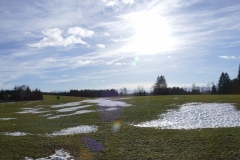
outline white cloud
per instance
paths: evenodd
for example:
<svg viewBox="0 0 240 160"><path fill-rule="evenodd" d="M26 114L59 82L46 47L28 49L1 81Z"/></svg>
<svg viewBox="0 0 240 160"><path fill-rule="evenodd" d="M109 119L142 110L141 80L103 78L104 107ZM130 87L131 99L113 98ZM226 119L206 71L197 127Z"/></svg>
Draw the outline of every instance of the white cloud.
<svg viewBox="0 0 240 160"><path fill-rule="evenodd" d="M121 63L115 63L115 65L119 66L123 64Z"/></svg>
<svg viewBox="0 0 240 160"><path fill-rule="evenodd" d="M123 0L121 1L125 4L133 4L134 2L134 0Z"/></svg>
<svg viewBox="0 0 240 160"><path fill-rule="evenodd" d="M53 80L45 83L61 83L68 82L75 81L75 79L59 79L57 80Z"/></svg>
<svg viewBox="0 0 240 160"><path fill-rule="evenodd" d="M118 4L119 3L118 0L102 0L106 5L108 7L112 7Z"/></svg>
<svg viewBox="0 0 240 160"><path fill-rule="evenodd" d="M98 44L95 46L102 49L105 48L105 45L103 44Z"/></svg>
<svg viewBox="0 0 240 160"><path fill-rule="evenodd" d="M121 37L117 39L110 39L110 41L117 42L123 42L128 40L129 39L125 39Z"/></svg>
<svg viewBox="0 0 240 160"><path fill-rule="evenodd" d="M91 60L77 60L79 61L75 62L75 67L85 66L90 64L94 64L95 62Z"/></svg>
<svg viewBox="0 0 240 160"><path fill-rule="evenodd" d="M109 36L111 35L107 32L105 32L104 34L105 36Z"/></svg>
<svg viewBox="0 0 240 160"><path fill-rule="evenodd" d="M71 27L73 28L69 28L67 32L69 34L71 34L75 36L86 37L90 37L95 33L93 31L85 29L78 27Z"/></svg>
<svg viewBox="0 0 240 160"><path fill-rule="evenodd" d="M237 57L233 56L219 56L219 58L226 59L237 59Z"/></svg>
<svg viewBox="0 0 240 160"><path fill-rule="evenodd" d="M67 36L64 37L63 35L64 31L58 28L48 29L43 30L42 33L45 37L37 43L29 44L28 45L29 47L33 47L40 48L51 46L53 47L62 46L66 47L71 46L77 44L87 45L87 43L80 38L83 37L91 37L94 33L95 32L85 29L83 29L79 27L72 27L74 28L69 28L67 32Z"/></svg>

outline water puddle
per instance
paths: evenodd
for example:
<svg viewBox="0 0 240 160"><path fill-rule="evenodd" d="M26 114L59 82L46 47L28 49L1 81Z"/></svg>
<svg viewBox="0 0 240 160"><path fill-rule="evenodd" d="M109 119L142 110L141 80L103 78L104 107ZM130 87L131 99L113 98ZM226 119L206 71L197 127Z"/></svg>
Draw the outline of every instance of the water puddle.
<svg viewBox="0 0 240 160"><path fill-rule="evenodd" d="M161 115L160 115L159 119L154 120L140 123L138 124L133 125L133 126L140 127L150 127L166 129L187 129L210 128L231 127L235 127L240 126L240 111L236 109L234 105L229 103L189 103L181 105L179 109L171 110L168 112Z"/></svg>

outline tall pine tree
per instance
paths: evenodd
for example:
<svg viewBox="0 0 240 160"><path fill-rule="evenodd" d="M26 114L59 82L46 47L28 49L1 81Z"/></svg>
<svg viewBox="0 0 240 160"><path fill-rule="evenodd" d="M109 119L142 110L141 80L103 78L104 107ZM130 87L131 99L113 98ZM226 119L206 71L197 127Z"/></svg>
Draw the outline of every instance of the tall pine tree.
<svg viewBox="0 0 240 160"><path fill-rule="evenodd" d="M237 76L238 84L238 93L240 93L240 64L239 64L238 77Z"/></svg>
<svg viewBox="0 0 240 160"><path fill-rule="evenodd" d="M168 94L167 84L164 76L161 75L160 78L158 75L156 82L153 86L153 94L156 95L163 95Z"/></svg>
<svg viewBox="0 0 240 160"><path fill-rule="evenodd" d="M221 76L220 76L218 84L219 94L229 94L231 90L231 83L228 73L226 73L222 72Z"/></svg>

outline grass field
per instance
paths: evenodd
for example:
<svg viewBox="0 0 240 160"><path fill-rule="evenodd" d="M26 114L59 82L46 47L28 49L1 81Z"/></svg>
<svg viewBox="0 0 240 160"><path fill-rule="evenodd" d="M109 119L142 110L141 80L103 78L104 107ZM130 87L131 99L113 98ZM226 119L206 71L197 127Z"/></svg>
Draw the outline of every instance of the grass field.
<svg viewBox="0 0 240 160"><path fill-rule="evenodd" d="M56 108L50 108L49 106L57 104L80 101L85 100L78 97L67 97L61 96L59 100L54 96L45 96L43 101L11 103L0 104L0 118L17 118L8 120L0 120L0 159L6 160L15 159L23 159L26 157L30 157L34 159L44 157L51 155L58 149L63 149L67 151L76 159L173 159L240 159L240 127L225 128L182 130L160 129L135 127L129 124L142 122L156 119L160 114L165 112L169 109L178 108L178 105L191 102L205 102L234 103L236 107L240 110L240 95L202 95L192 96L157 96L135 97L120 100L132 105L129 107L125 107L124 111L118 120L123 123L118 132L112 132L113 122L103 122L97 112L68 116L52 119L47 119L46 114L57 115ZM97 132L57 136L46 136L65 128L74 127L80 125L94 125L98 127ZM104 149L100 152L94 152L89 150L83 143L82 138L84 136L94 139L102 145ZM41 108L42 113L30 113L20 114L21 108ZM28 134L24 136L13 136L2 134L7 132L23 132ZM96 110L96 103L86 109ZM69 112L64 114L74 113Z"/></svg>

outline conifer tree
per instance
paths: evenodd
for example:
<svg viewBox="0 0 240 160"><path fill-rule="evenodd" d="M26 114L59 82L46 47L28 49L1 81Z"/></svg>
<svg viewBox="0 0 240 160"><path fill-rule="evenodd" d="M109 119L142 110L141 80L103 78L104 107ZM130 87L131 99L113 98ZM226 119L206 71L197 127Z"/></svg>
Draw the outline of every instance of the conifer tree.
<svg viewBox="0 0 240 160"><path fill-rule="evenodd" d="M220 76L218 84L219 94L229 94L231 90L231 83L228 73L226 73L222 72L221 76Z"/></svg>
<svg viewBox="0 0 240 160"><path fill-rule="evenodd" d="M168 94L167 84L164 76L161 75L160 78L158 75L156 82L153 86L153 94L155 95L159 95Z"/></svg>
<svg viewBox="0 0 240 160"><path fill-rule="evenodd" d="M238 77L237 76L238 84L238 93L240 93L240 64L239 64Z"/></svg>

